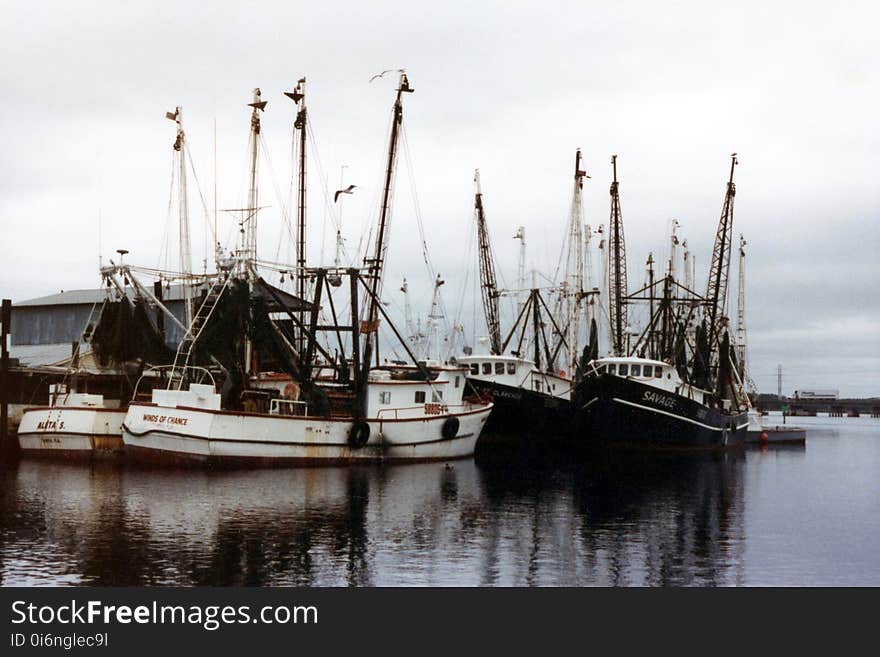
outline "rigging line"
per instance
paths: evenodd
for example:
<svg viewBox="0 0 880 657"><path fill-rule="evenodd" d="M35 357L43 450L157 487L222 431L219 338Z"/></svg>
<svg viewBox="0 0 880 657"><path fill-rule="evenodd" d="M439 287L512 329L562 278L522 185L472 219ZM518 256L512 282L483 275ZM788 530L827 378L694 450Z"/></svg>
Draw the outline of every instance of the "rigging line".
<svg viewBox="0 0 880 657"><path fill-rule="evenodd" d="M170 229L171 215L174 197L174 190L176 177L175 172L176 171L175 162L174 151L171 152L171 175L165 225L157 263L157 268L161 270L163 262L163 253L165 257L165 268L167 268L170 249Z"/></svg>
<svg viewBox="0 0 880 657"><path fill-rule="evenodd" d="M209 228L212 236L216 243L216 235L210 221L209 215L210 215L197 175L190 149L189 148L188 141L184 140L184 146L194 180L196 184L200 199L203 207L205 218L205 223Z"/></svg>
<svg viewBox="0 0 880 657"><path fill-rule="evenodd" d="M407 132L405 123L401 123L401 130L403 149L410 186L411 195L415 211L416 218L421 241L423 258L432 281L436 279L437 276L430 260L426 239L423 221L418 200L418 196L415 179L414 170L410 153ZM443 317L444 327L448 335L451 330L448 315L443 298L442 291L438 291L437 296L439 308Z"/></svg>
<svg viewBox="0 0 880 657"><path fill-rule="evenodd" d="M461 288L458 305L458 310L455 317L454 324L460 326L466 300L466 295L470 276L475 267L473 255L475 238L474 233L473 226L469 226L468 235L468 239L464 255L464 261L462 266L459 271L464 270L465 276Z"/></svg>
<svg viewBox="0 0 880 657"><path fill-rule="evenodd" d="M283 222L282 229L282 235L278 238L275 260L279 259L284 227L286 226L288 234L292 240L295 240L293 229L287 206L283 197L274 172L274 168L262 133L258 134L260 145L260 151L263 155L267 166L269 170L268 173L281 208Z"/></svg>
<svg viewBox="0 0 880 657"><path fill-rule="evenodd" d="M324 200L325 214L325 223L328 214L336 231L341 232L341 223L330 200L330 194L327 184L327 178L320 157L317 142L313 128L313 123L310 119L306 126L314 160L319 177L321 181L321 187ZM343 240L342 245L342 254L350 266L354 265L357 254L353 257L348 251Z"/></svg>

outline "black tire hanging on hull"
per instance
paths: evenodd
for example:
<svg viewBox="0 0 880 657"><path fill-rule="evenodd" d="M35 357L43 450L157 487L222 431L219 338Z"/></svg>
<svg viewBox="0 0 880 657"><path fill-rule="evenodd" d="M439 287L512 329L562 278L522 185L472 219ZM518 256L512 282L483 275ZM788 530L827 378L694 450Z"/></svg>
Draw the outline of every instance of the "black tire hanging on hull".
<svg viewBox="0 0 880 657"><path fill-rule="evenodd" d="M446 439L451 440L457 435L460 425L459 419L453 416L446 419L443 424L441 430L441 435Z"/></svg>
<svg viewBox="0 0 880 657"><path fill-rule="evenodd" d="M353 423L348 436L348 442L349 446L356 449L361 448L366 444L370 436L370 426L364 421L360 420Z"/></svg>

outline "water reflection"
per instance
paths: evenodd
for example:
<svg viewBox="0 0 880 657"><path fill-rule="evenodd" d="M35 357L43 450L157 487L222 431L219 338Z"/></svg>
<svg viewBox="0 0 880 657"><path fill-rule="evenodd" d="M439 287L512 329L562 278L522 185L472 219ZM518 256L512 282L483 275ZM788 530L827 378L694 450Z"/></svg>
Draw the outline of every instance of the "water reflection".
<svg viewBox="0 0 880 657"><path fill-rule="evenodd" d="M487 460L417 465L222 472L144 470L103 465L90 467L26 461L3 473L0 517L0 579L4 584L185 585L531 585L734 584L743 581L743 455L655 457L607 454L576 458L517 453Z"/></svg>

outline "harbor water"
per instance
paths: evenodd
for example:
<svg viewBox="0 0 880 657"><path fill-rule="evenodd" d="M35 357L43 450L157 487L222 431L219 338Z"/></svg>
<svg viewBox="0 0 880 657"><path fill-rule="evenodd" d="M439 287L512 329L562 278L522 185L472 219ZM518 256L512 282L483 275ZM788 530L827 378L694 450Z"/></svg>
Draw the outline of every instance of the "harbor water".
<svg viewBox="0 0 880 657"><path fill-rule="evenodd" d="M359 586L444 585L483 586L700 585L880 585L880 419L819 417L788 420L808 428L807 446L751 447L721 454L569 453L518 446L486 450L477 458L446 463L296 469L213 471L144 469L107 463L66 464L26 459L0 472L0 581L4 585L355 585Z"/></svg>

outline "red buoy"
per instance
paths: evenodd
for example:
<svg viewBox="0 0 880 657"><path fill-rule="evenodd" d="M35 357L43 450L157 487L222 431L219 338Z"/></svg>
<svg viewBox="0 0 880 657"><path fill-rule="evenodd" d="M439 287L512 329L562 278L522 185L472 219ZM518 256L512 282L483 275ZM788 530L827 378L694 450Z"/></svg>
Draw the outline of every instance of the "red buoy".
<svg viewBox="0 0 880 657"><path fill-rule="evenodd" d="M766 431L762 431L760 435L760 441L766 443L768 440L768 435Z"/></svg>

